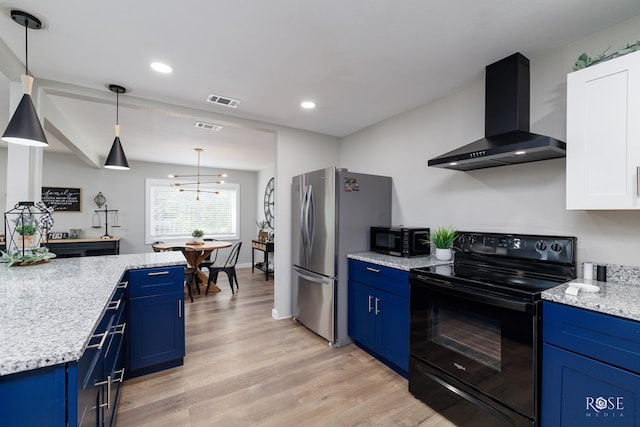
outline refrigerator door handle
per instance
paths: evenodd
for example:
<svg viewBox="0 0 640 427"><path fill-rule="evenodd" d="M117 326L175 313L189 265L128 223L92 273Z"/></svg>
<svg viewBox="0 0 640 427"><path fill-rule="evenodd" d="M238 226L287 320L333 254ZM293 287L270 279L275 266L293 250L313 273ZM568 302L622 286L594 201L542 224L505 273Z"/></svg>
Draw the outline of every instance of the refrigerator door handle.
<svg viewBox="0 0 640 427"><path fill-rule="evenodd" d="M306 231L307 217L306 213L307 209L307 186L305 186L300 209L300 228L303 250L306 256L307 250L307 233Z"/></svg>
<svg viewBox="0 0 640 427"><path fill-rule="evenodd" d="M301 269L297 266L293 266L294 271L301 277L309 281L317 283L327 284L331 283L332 279L328 278L328 277L312 273L308 271Z"/></svg>
<svg viewBox="0 0 640 427"><path fill-rule="evenodd" d="M307 226L308 248L309 249L308 253L311 254L314 242L315 234L315 199L314 195L313 186L309 184L308 189L308 195L307 218Z"/></svg>

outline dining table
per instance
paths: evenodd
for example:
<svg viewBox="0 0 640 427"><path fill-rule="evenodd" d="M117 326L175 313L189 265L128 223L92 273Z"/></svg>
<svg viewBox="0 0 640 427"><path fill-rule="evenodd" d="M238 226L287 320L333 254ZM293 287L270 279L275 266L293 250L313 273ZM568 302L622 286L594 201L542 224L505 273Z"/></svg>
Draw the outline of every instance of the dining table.
<svg viewBox="0 0 640 427"><path fill-rule="evenodd" d="M232 242L222 241L205 241L197 243L190 242L182 243L158 243L151 246L156 251L161 251L180 250L184 255L189 266L195 269L198 278L201 283L208 283L208 275L203 272L200 267L203 262L208 258L214 250L227 248L232 246ZM216 286L213 282L209 292L221 292L220 288Z"/></svg>

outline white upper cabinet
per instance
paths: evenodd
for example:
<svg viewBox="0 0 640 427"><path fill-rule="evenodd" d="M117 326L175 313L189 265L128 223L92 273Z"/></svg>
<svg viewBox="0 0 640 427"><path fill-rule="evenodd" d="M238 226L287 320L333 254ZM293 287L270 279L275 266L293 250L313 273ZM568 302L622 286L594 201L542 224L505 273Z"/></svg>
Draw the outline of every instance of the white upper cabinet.
<svg viewBox="0 0 640 427"><path fill-rule="evenodd" d="M639 171L640 167L640 52L636 52L568 74L567 82L567 116L566 209L640 209Z"/></svg>

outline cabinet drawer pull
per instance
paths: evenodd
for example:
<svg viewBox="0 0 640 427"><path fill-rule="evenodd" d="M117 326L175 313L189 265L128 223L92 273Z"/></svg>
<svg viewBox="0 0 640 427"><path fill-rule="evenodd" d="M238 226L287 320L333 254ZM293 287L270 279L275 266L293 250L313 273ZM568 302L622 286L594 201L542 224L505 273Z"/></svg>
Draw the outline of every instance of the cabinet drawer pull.
<svg viewBox="0 0 640 427"><path fill-rule="evenodd" d="M120 283L117 287L117 289L126 289L128 286L128 281L122 281L124 282L120 282Z"/></svg>
<svg viewBox="0 0 640 427"><path fill-rule="evenodd" d="M105 381L97 382L96 381L95 386L99 386L106 385L107 387L107 398L106 403L102 402L103 403L99 403L98 408L103 408L110 409L111 393L111 376L107 376L107 378Z"/></svg>
<svg viewBox="0 0 640 427"><path fill-rule="evenodd" d="M120 369L122 370L114 371L114 380L111 382L116 383L122 383L124 380L125 368ZM117 379L115 379L115 374L119 374L121 376Z"/></svg>
<svg viewBox="0 0 640 427"><path fill-rule="evenodd" d="M88 349L96 349L100 350L104 344L108 334L107 332L103 332L105 333L97 334L93 335L91 339L101 337L100 343L96 344L87 346Z"/></svg>
<svg viewBox="0 0 640 427"><path fill-rule="evenodd" d="M126 327L126 323L122 323L124 324L118 325L116 326L113 333L114 335L116 334L120 334L124 335Z"/></svg>
<svg viewBox="0 0 640 427"><path fill-rule="evenodd" d="M117 311L121 305L122 299L118 299L120 300L110 302L107 307L107 310L113 310Z"/></svg>
<svg viewBox="0 0 640 427"><path fill-rule="evenodd" d="M379 300L380 302L379 298L376 297L375 300L375 315L378 315L380 312L378 306Z"/></svg>
<svg viewBox="0 0 640 427"><path fill-rule="evenodd" d="M373 308L372 307L372 298L374 298L370 295L368 295L368 310L369 314L371 312Z"/></svg>
<svg viewBox="0 0 640 427"><path fill-rule="evenodd" d="M148 273L149 278L150 277L157 276L163 276L168 275L171 273L168 271L162 271L158 272L152 272Z"/></svg>
<svg viewBox="0 0 640 427"><path fill-rule="evenodd" d="M366 270L371 272L378 273L381 271L378 269L373 268L369 267L366 267Z"/></svg>
<svg viewBox="0 0 640 427"><path fill-rule="evenodd" d="M178 303L178 310L179 318L182 318L182 306L181 302L183 301L179 300Z"/></svg>

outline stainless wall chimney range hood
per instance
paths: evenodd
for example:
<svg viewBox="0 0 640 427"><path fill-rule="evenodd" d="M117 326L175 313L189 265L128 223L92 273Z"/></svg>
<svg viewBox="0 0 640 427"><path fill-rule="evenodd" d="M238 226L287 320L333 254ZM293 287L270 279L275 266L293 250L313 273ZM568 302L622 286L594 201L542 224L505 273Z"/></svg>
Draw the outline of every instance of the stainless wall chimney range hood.
<svg viewBox="0 0 640 427"><path fill-rule="evenodd" d="M529 132L530 85L529 60L520 53L516 53L486 67L485 86L485 138L476 141L427 161L429 166L445 168L463 171L565 157L566 144L551 137L535 134Z"/></svg>

